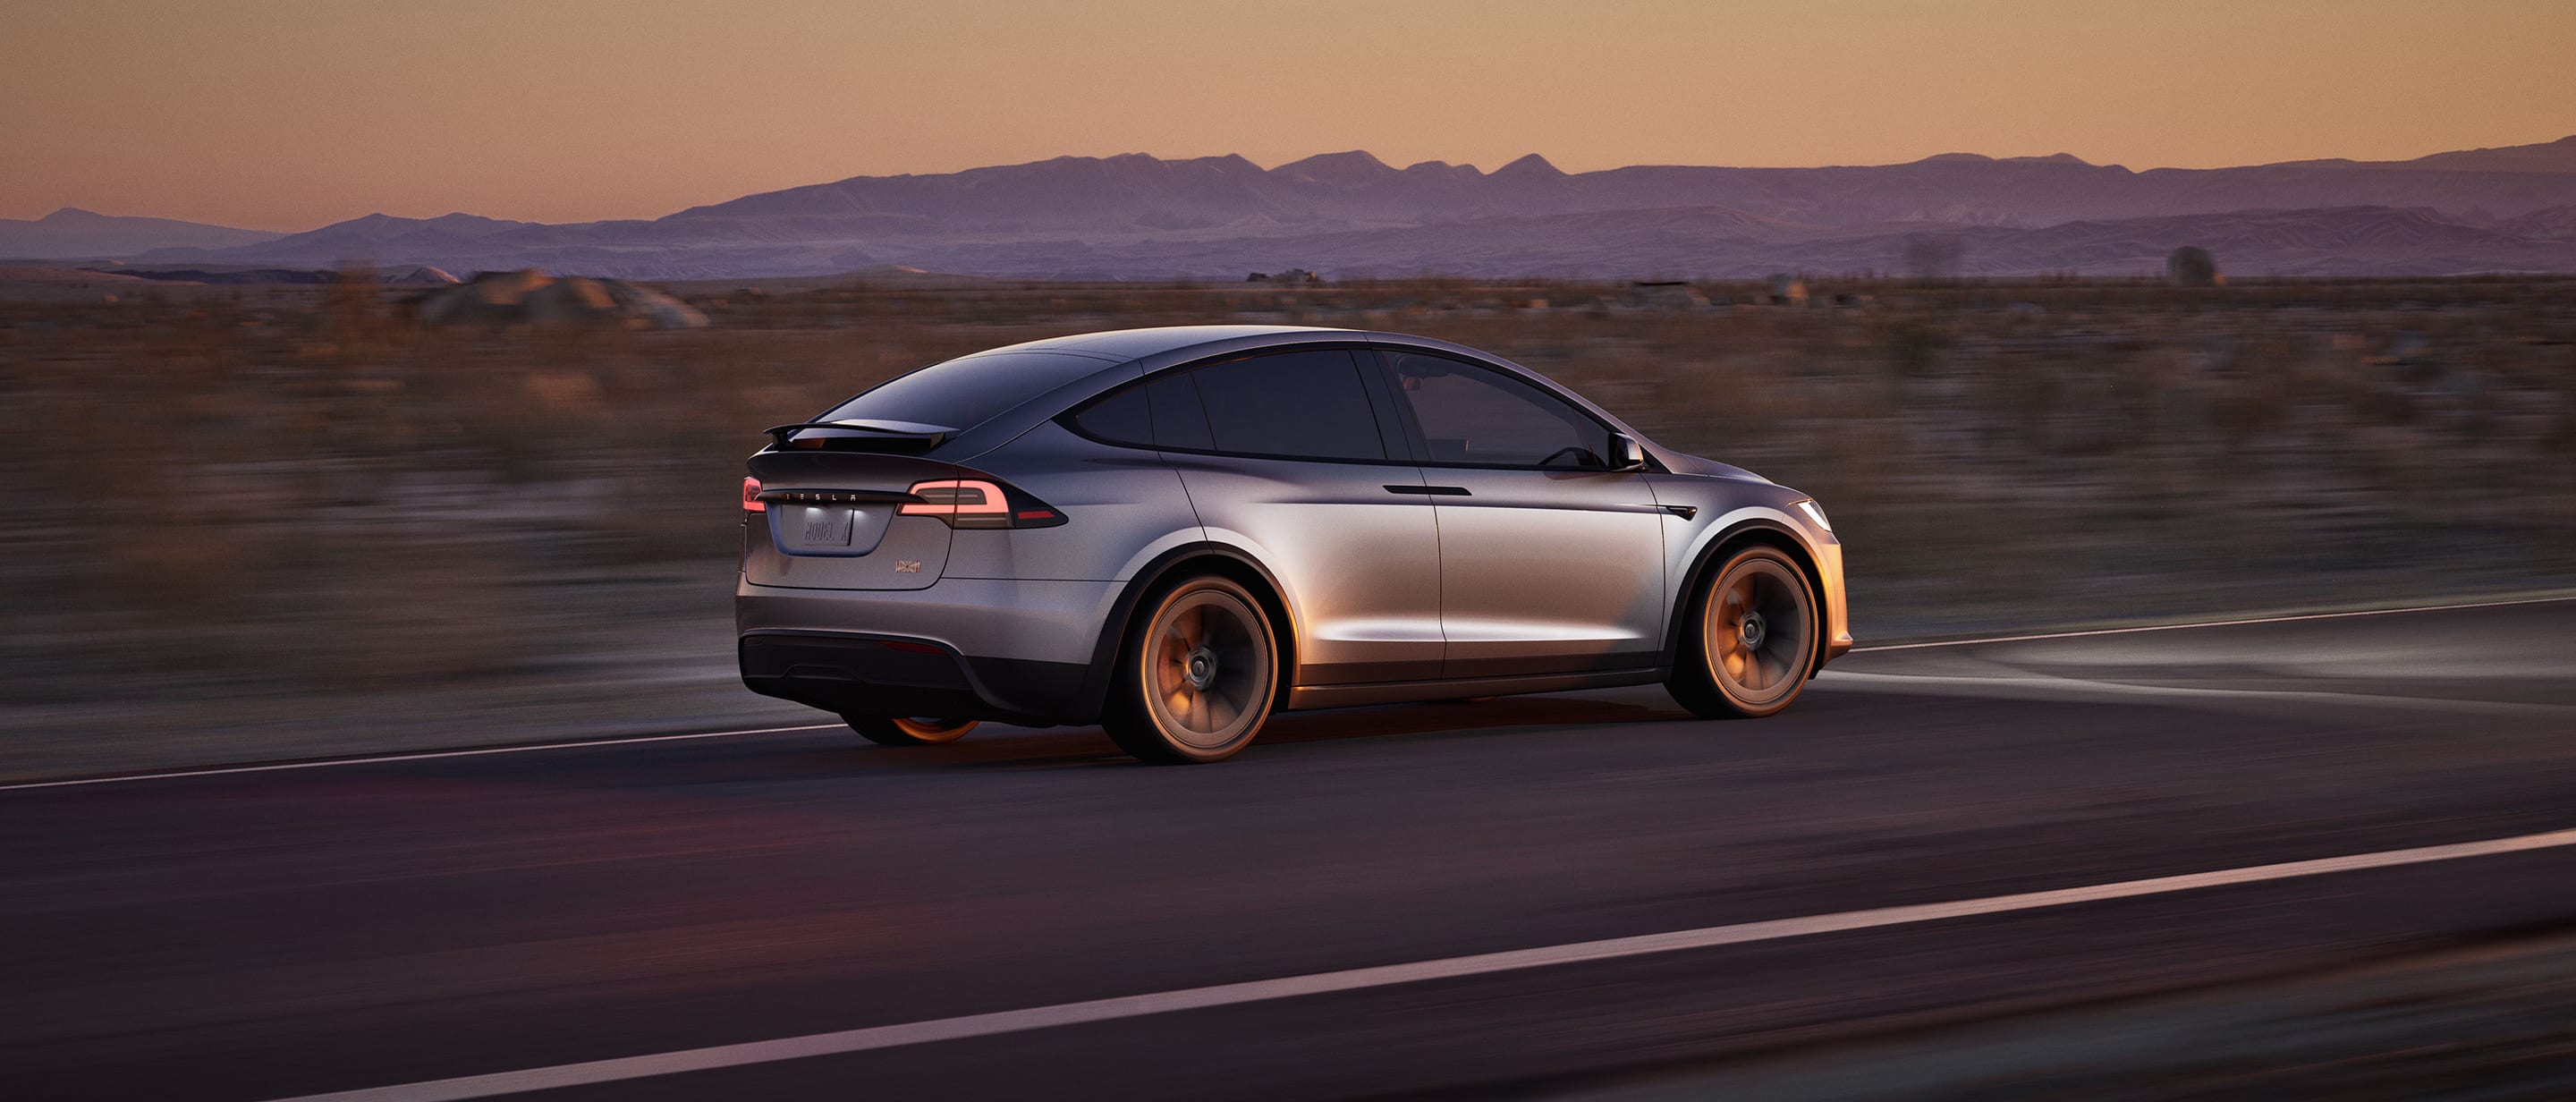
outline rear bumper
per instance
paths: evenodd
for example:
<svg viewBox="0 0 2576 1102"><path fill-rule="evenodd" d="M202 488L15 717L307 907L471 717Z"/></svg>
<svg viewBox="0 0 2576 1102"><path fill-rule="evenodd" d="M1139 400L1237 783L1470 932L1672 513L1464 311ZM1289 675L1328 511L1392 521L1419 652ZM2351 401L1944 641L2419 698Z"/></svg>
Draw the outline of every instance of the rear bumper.
<svg viewBox="0 0 2576 1102"><path fill-rule="evenodd" d="M1095 676L1105 625L1123 586L1118 583L947 578L919 591L844 591L761 586L738 580L736 603L739 663L745 683L752 691L843 714L996 720L1033 725L1089 722L1097 716L1104 682Z"/></svg>
<svg viewBox="0 0 2576 1102"><path fill-rule="evenodd" d="M737 644L743 683L753 691L842 714L950 719L989 719L1043 727L1063 720L1066 707L1082 691L1087 665L966 657L924 640L846 633L760 631L742 635Z"/></svg>

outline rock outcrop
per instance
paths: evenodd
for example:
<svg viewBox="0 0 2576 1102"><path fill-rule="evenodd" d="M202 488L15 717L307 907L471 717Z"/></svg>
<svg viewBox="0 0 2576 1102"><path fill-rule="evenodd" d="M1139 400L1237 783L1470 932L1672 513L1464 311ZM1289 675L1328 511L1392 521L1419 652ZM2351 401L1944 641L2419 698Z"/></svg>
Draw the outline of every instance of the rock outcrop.
<svg viewBox="0 0 2576 1102"><path fill-rule="evenodd" d="M620 325L639 328L699 328L709 323L704 313L657 289L619 280L582 277L556 278L534 268L514 271L480 273L470 281L430 291L416 300L419 320L428 325Z"/></svg>

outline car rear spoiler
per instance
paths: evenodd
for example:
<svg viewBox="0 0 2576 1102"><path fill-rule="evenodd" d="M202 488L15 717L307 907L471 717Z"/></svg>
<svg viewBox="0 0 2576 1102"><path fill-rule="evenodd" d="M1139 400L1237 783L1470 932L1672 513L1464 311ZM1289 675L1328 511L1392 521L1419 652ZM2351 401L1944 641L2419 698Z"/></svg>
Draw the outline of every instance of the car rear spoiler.
<svg viewBox="0 0 2576 1102"><path fill-rule="evenodd" d="M837 430L870 434L856 437L822 436L810 437L801 442L808 447L845 450L910 452L927 451L945 440L950 431L946 427L894 421L831 421L798 423L770 427L762 431L772 438L774 447L784 450L796 444L796 433L807 430Z"/></svg>

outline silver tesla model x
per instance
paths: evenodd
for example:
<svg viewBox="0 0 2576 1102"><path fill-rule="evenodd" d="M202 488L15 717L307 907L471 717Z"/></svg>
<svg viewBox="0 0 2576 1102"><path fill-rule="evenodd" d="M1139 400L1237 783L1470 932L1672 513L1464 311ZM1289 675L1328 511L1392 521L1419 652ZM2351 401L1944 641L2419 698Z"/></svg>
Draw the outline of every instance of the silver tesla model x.
<svg viewBox="0 0 2576 1102"><path fill-rule="evenodd" d="M1665 449L1537 373L1458 344L1386 333L1276 326L1202 326L1114 331L1030 342L960 357L889 380L806 423L778 426L748 463L737 609L740 670L750 689L837 713L866 738L893 746L950 742L984 719L1029 725L1100 724L1124 751L1154 762L1212 762L1241 751L1273 712L1661 682L1690 711L1709 718L1769 716L1787 706L1822 665L1850 648L1840 546L1817 502L1735 467Z"/></svg>

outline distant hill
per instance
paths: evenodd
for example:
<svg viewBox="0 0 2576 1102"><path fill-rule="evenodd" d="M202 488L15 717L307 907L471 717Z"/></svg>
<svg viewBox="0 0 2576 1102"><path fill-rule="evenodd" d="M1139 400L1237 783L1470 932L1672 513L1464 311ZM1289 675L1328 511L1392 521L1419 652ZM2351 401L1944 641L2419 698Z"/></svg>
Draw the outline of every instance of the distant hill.
<svg viewBox="0 0 2576 1102"><path fill-rule="evenodd" d="M2576 137L2542 145L2445 153L2406 162L2313 161L2217 169L2133 169L2088 163L2068 153L2001 159L1959 152L1899 165L1778 168L1639 166L1569 174L1534 154L1492 171L1434 161L1397 168L1362 150L1323 154L1265 169L1244 158L1070 157L951 173L855 178L739 197L655 219L549 225L454 214L423 220L374 215L261 242L148 250L141 260L196 264L327 265L349 260L432 265L458 273L528 267L629 278L718 279L819 275L892 264L973 275L1086 278L1240 277L1242 271L1300 267L1326 272L1632 275L1782 270L1900 270L1907 242L1931 232L1958 239L1966 272L2155 271L2175 244L2212 247L2227 271L2354 274L2576 270L2563 212L2576 207Z"/></svg>
<svg viewBox="0 0 2576 1102"><path fill-rule="evenodd" d="M95 259L128 256L163 247L232 248L278 239L283 234L157 218L104 215L68 206L36 220L0 219L0 258L61 259Z"/></svg>
<svg viewBox="0 0 2576 1102"><path fill-rule="evenodd" d="M2530 212L2499 223L2496 227L2499 231L2532 239L2556 241L2576 241L2576 206L2563 206Z"/></svg>
<svg viewBox="0 0 2576 1102"><path fill-rule="evenodd" d="M224 260L253 255L257 262L331 265L346 261L442 254L470 248L515 231L548 229L544 224L493 219L453 212L440 217L421 219L372 214L301 233L278 235L245 247L161 247L142 252L135 259L163 263L197 260Z"/></svg>
<svg viewBox="0 0 2576 1102"><path fill-rule="evenodd" d="M2511 147L2488 148L2435 154L2398 164L2427 169L2518 172L2576 173L2576 135L2549 143Z"/></svg>
<svg viewBox="0 0 2576 1102"><path fill-rule="evenodd" d="M1141 271L1205 279L1240 279L1242 273L1298 265L1345 275L1600 278L1653 276L1743 279L1784 271L1902 273L1911 245L1928 236L1952 247L1956 274L1976 276L2083 275L2159 275L2174 248L2197 244L2214 252L2225 271L2239 275L2446 275L2501 271L2576 272L2576 248L2448 221L2420 208L2359 207L2079 221L2037 228L1924 223L1837 228L1786 223L1716 207L1492 218L1385 230L1346 230L1271 238L1137 243L1113 251L1078 242L961 245L928 253L921 263L943 270L1037 277L1116 279Z"/></svg>

